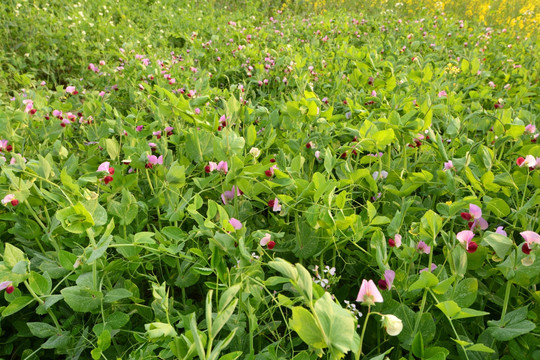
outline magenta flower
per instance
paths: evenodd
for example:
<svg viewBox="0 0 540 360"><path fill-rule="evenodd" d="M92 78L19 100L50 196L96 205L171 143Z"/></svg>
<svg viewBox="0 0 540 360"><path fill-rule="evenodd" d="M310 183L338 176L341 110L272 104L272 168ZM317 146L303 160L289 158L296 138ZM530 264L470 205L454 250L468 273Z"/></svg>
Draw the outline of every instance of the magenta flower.
<svg viewBox="0 0 540 360"><path fill-rule="evenodd" d="M431 247L427 245L424 241L419 241L418 245L417 246L417 250L422 254L429 254L431 250Z"/></svg>
<svg viewBox="0 0 540 360"><path fill-rule="evenodd" d="M12 194L7 194L1 201L2 204L6 206L9 203L13 203L11 202L16 201L15 198L16 197Z"/></svg>
<svg viewBox="0 0 540 360"><path fill-rule="evenodd" d="M140 126L136 126L136 131L138 132L142 131L144 126L142 125L138 125Z"/></svg>
<svg viewBox="0 0 540 360"><path fill-rule="evenodd" d="M465 230L458 233L456 236L460 243L465 246L466 251L470 253L474 253L477 249L478 245L471 239L475 236L473 232L469 230Z"/></svg>
<svg viewBox="0 0 540 360"><path fill-rule="evenodd" d="M235 230L239 230L243 227L240 221L234 218L231 218L229 221L229 222L233 227Z"/></svg>
<svg viewBox="0 0 540 360"><path fill-rule="evenodd" d="M282 208L281 204L279 204L279 201L277 197L273 200L272 205L272 210L275 212L280 212Z"/></svg>
<svg viewBox="0 0 540 360"><path fill-rule="evenodd" d="M395 247L399 248L402 244L402 236L399 234L395 234L393 239L391 238L388 239L388 245L391 247Z"/></svg>
<svg viewBox="0 0 540 360"><path fill-rule="evenodd" d="M531 134L534 134L536 131L536 126L533 124L529 124L525 126L525 132L527 132Z"/></svg>
<svg viewBox="0 0 540 360"><path fill-rule="evenodd" d="M437 265L433 263L431 265L431 271L430 269L426 267L426 268L420 270L419 273L421 273L427 271L433 272L437 267Z"/></svg>
<svg viewBox="0 0 540 360"><path fill-rule="evenodd" d="M446 92L446 91L443 90L439 92L438 95L439 99L441 97L444 97L448 95Z"/></svg>
<svg viewBox="0 0 540 360"><path fill-rule="evenodd" d="M58 118L62 116L62 112L58 110L53 110L52 115Z"/></svg>
<svg viewBox="0 0 540 360"><path fill-rule="evenodd" d="M271 234L267 233L265 233L265 235L262 239L261 237L260 244L262 246L266 246L271 240Z"/></svg>
<svg viewBox="0 0 540 360"><path fill-rule="evenodd" d="M232 186L232 189L229 191L225 191L221 196L222 201L224 205L228 204L229 201L234 199L235 196L241 196L242 194L241 190L235 186Z"/></svg>
<svg viewBox="0 0 540 360"><path fill-rule="evenodd" d="M474 221L469 223L470 230L474 230L477 227L482 228L480 229L485 230L488 228L488 224L486 220L482 217L482 212L481 208L476 205L470 203L469 208L469 213Z"/></svg>
<svg viewBox="0 0 540 360"><path fill-rule="evenodd" d="M395 278L395 273L394 271L389 269L385 271L384 275L384 279L379 280L378 283L379 287L383 290L391 290L393 282Z"/></svg>
<svg viewBox="0 0 540 360"><path fill-rule="evenodd" d="M110 169L110 163L108 162L102 162L104 163L100 164L97 170L97 172L105 172L109 173Z"/></svg>
<svg viewBox="0 0 540 360"><path fill-rule="evenodd" d="M12 281L5 281L1 283L0 284L0 291L4 290L5 288L6 292L6 293L10 294L13 293L14 289L14 288L12 285Z"/></svg>
<svg viewBox="0 0 540 360"><path fill-rule="evenodd" d="M378 302L383 302L384 300L381 294L372 279L368 281L363 279L356 301L361 302L366 305L371 306Z"/></svg>
<svg viewBox="0 0 540 360"><path fill-rule="evenodd" d="M158 157L157 157L154 155L147 155L148 163L148 164L153 165L159 164L163 164L163 156L161 155Z"/></svg>
<svg viewBox="0 0 540 360"><path fill-rule="evenodd" d="M227 174L228 170L228 163L225 161L220 161L217 165L216 170L223 172L225 174Z"/></svg>
<svg viewBox="0 0 540 360"><path fill-rule="evenodd" d="M539 234L532 231L525 231L520 233L520 234L524 239L525 241L529 246L535 243L539 243L540 245L540 236Z"/></svg>
<svg viewBox="0 0 540 360"><path fill-rule="evenodd" d="M498 226L495 232L495 233L505 236L507 236L507 233L503 230L503 226Z"/></svg>
<svg viewBox="0 0 540 360"><path fill-rule="evenodd" d="M445 172L447 170L454 169L454 166L452 161L450 159L449 161L444 163L444 168Z"/></svg>
<svg viewBox="0 0 540 360"><path fill-rule="evenodd" d="M217 169L217 165L218 166L215 162L208 162L210 163L206 166L205 167L205 171L206 173L210 173Z"/></svg>
<svg viewBox="0 0 540 360"><path fill-rule="evenodd" d="M524 244L523 242L522 249L523 253L528 254L526 255L530 254L531 250L531 249L534 243L540 243L540 235L532 231L525 231L520 233L523 238L524 238L525 242Z"/></svg>

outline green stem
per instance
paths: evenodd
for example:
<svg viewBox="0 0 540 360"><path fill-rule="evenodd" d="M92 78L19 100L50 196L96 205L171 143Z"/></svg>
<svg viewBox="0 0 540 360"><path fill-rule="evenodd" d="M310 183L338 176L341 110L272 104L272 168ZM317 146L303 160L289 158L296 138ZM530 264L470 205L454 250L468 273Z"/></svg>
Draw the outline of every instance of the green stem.
<svg viewBox="0 0 540 360"><path fill-rule="evenodd" d="M25 280L24 283L25 286L32 296L40 305L44 305L45 302L36 294L30 286L27 280ZM63 331L55 315L52 311L51 309L46 309L46 310L51 317L56 327L59 331Z"/></svg>
<svg viewBox="0 0 540 360"><path fill-rule="evenodd" d="M505 296L503 306L500 322L501 326L504 326L504 320L506 313L508 305L511 288L512 281L510 279L507 283L505 294Z"/></svg>
<svg viewBox="0 0 540 360"><path fill-rule="evenodd" d="M360 339L358 351L356 354L355 359L358 360L359 360L360 356L361 356L362 352L363 341L365 333L367 326L368 319L370 315L370 306L368 306L368 312L367 312L362 331Z"/></svg>
<svg viewBox="0 0 540 360"><path fill-rule="evenodd" d="M418 330L420 323L421 318L423 314L424 309L427 298L427 293L429 288L425 288L424 291L422 299L421 305L415 325L413 333L413 337L415 336ZM428 270L427 271L431 272L431 266L433 255L433 249L431 249L429 256Z"/></svg>

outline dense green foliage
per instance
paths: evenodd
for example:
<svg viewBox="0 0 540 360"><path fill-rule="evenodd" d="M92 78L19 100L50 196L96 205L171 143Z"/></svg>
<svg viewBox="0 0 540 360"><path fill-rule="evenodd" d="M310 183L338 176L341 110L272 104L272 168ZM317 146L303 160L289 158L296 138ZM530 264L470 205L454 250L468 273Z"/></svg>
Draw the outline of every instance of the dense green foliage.
<svg viewBox="0 0 540 360"><path fill-rule="evenodd" d="M119 1L101 0L73 3L53 0L0 3L0 169L0 290L0 354L1 358L42 359L313 359L322 358L523 359L540 357L539 318L540 233L539 55L537 38L454 18L428 8L412 13L393 6L387 10L329 7L319 14L309 14L309 2L270 6L268 1L240 2Z"/></svg>

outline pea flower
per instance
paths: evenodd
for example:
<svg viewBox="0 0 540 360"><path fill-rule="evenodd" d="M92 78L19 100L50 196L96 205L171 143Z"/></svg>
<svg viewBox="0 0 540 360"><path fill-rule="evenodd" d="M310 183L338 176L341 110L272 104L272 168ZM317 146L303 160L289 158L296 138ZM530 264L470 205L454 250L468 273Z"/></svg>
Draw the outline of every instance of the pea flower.
<svg viewBox="0 0 540 360"><path fill-rule="evenodd" d="M508 236L507 235L506 231L503 230L503 226L498 226L495 232L496 233L504 236Z"/></svg>
<svg viewBox="0 0 540 360"><path fill-rule="evenodd" d="M228 163L225 161L220 161L217 165L216 170L223 172L225 174L227 174L228 170Z"/></svg>
<svg viewBox="0 0 540 360"><path fill-rule="evenodd" d="M473 221L468 223L470 230L474 230L476 227L480 227L482 230L486 230L488 228L488 224L486 220L482 217L482 212L481 208L476 205L470 203L469 208L469 213L465 213L463 212L460 214L463 219L468 221L472 219L473 219Z"/></svg>
<svg viewBox="0 0 540 360"><path fill-rule="evenodd" d="M425 268L420 270L419 273L421 273L427 271L433 272L437 267L437 265L433 263L432 263L430 267L431 268Z"/></svg>
<svg viewBox="0 0 540 360"><path fill-rule="evenodd" d="M147 155L148 163L144 166L147 168L151 168L154 166L152 165L161 164L162 166L163 162L163 157L161 154L158 158L154 155Z"/></svg>
<svg viewBox="0 0 540 360"><path fill-rule="evenodd" d="M260 156L261 152L258 148L254 147L252 147L249 152L249 154L255 158L258 158Z"/></svg>
<svg viewBox="0 0 540 360"><path fill-rule="evenodd" d="M520 233L520 235L524 238L525 242L522 247L522 251L526 254L530 254L531 248L534 243L539 244L540 244L540 236L539 234L532 231L525 231Z"/></svg>
<svg viewBox="0 0 540 360"><path fill-rule="evenodd" d="M274 199L269 201L268 204L272 209L272 211L276 212L280 212L282 208L277 197Z"/></svg>
<svg viewBox="0 0 540 360"><path fill-rule="evenodd" d="M234 218L231 218L229 221L229 222L233 227L235 230L239 230L242 229L243 226L241 222L238 220Z"/></svg>
<svg viewBox="0 0 540 360"><path fill-rule="evenodd" d="M465 246L466 251L470 253L474 253L477 250L478 246L472 239L475 235L472 231L468 230L466 230L458 233L456 236L459 242Z"/></svg>
<svg viewBox="0 0 540 360"><path fill-rule="evenodd" d="M222 201L224 205L228 204L229 201L234 199L235 196L240 196L243 194L241 190L235 186L232 186L232 189L229 191L225 191L221 196Z"/></svg>
<svg viewBox="0 0 540 360"><path fill-rule="evenodd" d="M7 291L5 292L9 294L13 293L14 289L14 288L12 285L12 281L5 281L1 283L0 284L0 291L5 289Z"/></svg>
<svg viewBox="0 0 540 360"><path fill-rule="evenodd" d="M106 172L110 174L111 175L113 175L115 171L113 167L110 167L110 163L108 162L102 162L104 163L100 164L97 170L97 172Z"/></svg>
<svg viewBox="0 0 540 360"><path fill-rule="evenodd" d="M381 319L383 326L386 330L389 335L391 336L395 336L399 335L403 328L403 324L401 320L397 317L393 315L389 314L385 314L387 315L382 315L382 319Z"/></svg>
<svg viewBox="0 0 540 360"><path fill-rule="evenodd" d="M7 206L8 203L11 203L12 206L17 206L19 202L19 200L17 200L13 194L7 194L1 201L1 203L6 206Z"/></svg>
<svg viewBox="0 0 540 360"><path fill-rule="evenodd" d="M391 247L395 247L399 248L402 244L402 236L399 234L395 234L393 239L391 238L388 239L388 245Z"/></svg>
<svg viewBox="0 0 540 360"><path fill-rule="evenodd" d="M431 247L427 245L424 241L419 241L418 245L417 246L417 250L422 254L429 254L431 250Z"/></svg>
<svg viewBox="0 0 540 360"><path fill-rule="evenodd" d="M389 269L385 271L384 275L384 279L380 279L378 282L378 286L383 290L391 290L392 285L395 278L395 273L394 271Z"/></svg>
<svg viewBox="0 0 540 360"><path fill-rule="evenodd" d="M262 239L261 237L260 244L262 246L266 246L271 240L271 234L267 233L265 233L265 235Z"/></svg>
<svg viewBox="0 0 540 360"><path fill-rule="evenodd" d="M444 163L444 168L445 172L447 170L454 169L454 166L452 161L450 159L449 161Z"/></svg>
<svg viewBox="0 0 540 360"><path fill-rule="evenodd" d="M65 90L68 93L73 95L77 95L78 93L78 91L77 91L75 86L67 86Z"/></svg>
<svg viewBox="0 0 540 360"><path fill-rule="evenodd" d="M363 279L356 301L361 302L365 305L371 306L378 302L383 302L384 300L381 294L377 288L373 280L369 280Z"/></svg>
<svg viewBox="0 0 540 360"><path fill-rule="evenodd" d="M438 95L439 98L443 97L448 95L445 90L443 90L439 92Z"/></svg>
<svg viewBox="0 0 540 360"><path fill-rule="evenodd" d="M521 157L519 157L516 161L517 165L521 167L524 165L525 165L530 168L534 168L536 165L536 160L534 156L532 155L527 155L525 158Z"/></svg>

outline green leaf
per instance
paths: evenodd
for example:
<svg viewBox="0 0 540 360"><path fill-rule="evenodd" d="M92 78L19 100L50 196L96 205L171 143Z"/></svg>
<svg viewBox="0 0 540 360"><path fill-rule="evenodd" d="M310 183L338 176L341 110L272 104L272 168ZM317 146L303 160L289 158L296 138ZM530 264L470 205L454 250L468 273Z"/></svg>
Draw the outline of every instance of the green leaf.
<svg viewBox="0 0 540 360"><path fill-rule="evenodd" d="M412 343L411 349L413 353L416 357L423 358L424 356L424 349L423 338L421 332L417 332Z"/></svg>
<svg viewBox="0 0 540 360"><path fill-rule="evenodd" d="M461 309L457 304L457 303L451 300L447 301L445 301L438 304L436 304L436 307L440 309L447 317L451 318L458 314L461 310Z"/></svg>
<svg viewBox="0 0 540 360"><path fill-rule="evenodd" d="M27 325L29 329L32 334L33 335L40 338L46 338L51 336L57 333L58 330L55 327L43 322L28 322Z"/></svg>
<svg viewBox="0 0 540 360"><path fill-rule="evenodd" d="M110 347L111 343L111 335L109 331L110 330L105 330L99 335L98 340L98 342L97 343L100 350L103 351L107 350Z"/></svg>
<svg viewBox="0 0 540 360"><path fill-rule="evenodd" d="M511 250L513 246L513 241L507 237L503 235L497 233L491 232L486 232L487 235L484 236L483 241L489 245L496 253L498 257L504 259L508 254Z"/></svg>
<svg viewBox="0 0 540 360"><path fill-rule="evenodd" d="M313 316L309 311L302 307L297 306L292 308L292 318L290 321L290 326L299 336L303 341L311 347L318 349L322 349L327 347L323 332L318 326Z"/></svg>
<svg viewBox="0 0 540 360"><path fill-rule="evenodd" d="M428 210L421 219L421 224L420 235L427 241L434 241L437 236L442 228L442 218L438 214L431 210Z"/></svg>
<svg viewBox="0 0 540 360"><path fill-rule="evenodd" d="M177 334L173 326L167 323L155 322L151 323L145 324L146 336L147 334L148 338L153 340L158 339L165 337L176 336Z"/></svg>
<svg viewBox="0 0 540 360"><path fill-rule="evenodd" d="M469 351L475 351L489 353L494 353L496 352L492 349L483 344L480 343L469 346L464 350Z"/></svg>
<svg viewBox="0 0 540 360"><path fill-rule="evenodd" d="M52 282L49 281L42 275L33 271L32 271L29 276L28 281L31 289L38 295L44 295L48 294L51 290L52 286Z"/></svg>
<svg viewBox="0 0 540 360"><path fill-rule="evenodd" d="M30 296L21 296L13 300L7 307L6 306L2 312L2 317L7 317L14 314L22 309L34 301L34 298Z"/></svg>
<svg viewBox="0 0 540 360"><path fill-rule="evenodd" d="M101 292L77 286L73 286L71 287L67 287L61 290L61 294L62 294L66 302L74 311L79 312L90 312L98 308L104 295Z"/></svg>
<svg viewBox="0 0 540 360"><path fill-rule="evenodd" d="M18 263L26 260L25 255L23 251L14 246L9 243L5 243L4 255L3 258L4 262L7 266L11 268L13 267Z"/></svg>
<svg viewBox="0 0 540 360"><path fill-rule="evenodd" d="M180 166L176 160L171 166L168 172L167 171L166 179L170 184L178 186L181 186L185 184L185 168L184 166Z"/></svg>
<svg viewBox="0 0 540 360"><path fill-rule="evenodd" d="M114 160L119 157L120 152L120 148L118 142L114 139L109 138L107 139L106 140L106 148L107 152L112 160Z"/></svg>
<svg viewBox="0 0 540 360"><path fill-rule="evenodd" d="M284 260L280 258L276 258L274 261L270 261L268 264L271 268L281 273L282 274L286 277L294 281L295 283L298 279L298 272L296 268L291 264L285 260Z"/></svg>
<svg viewBox="0 0 540 360"><path fill-rule="evenodd" d="M425 271L420 274L419 279L412 284L411 285L408 290L409 291L410 291L432 287L438 284L439 282L437 277L433 274L427 271Z"/></svg>
<svg viewBox="0 0 540 360"><path fill-rule="evenodd" d="M133 296L132 292L124 288L117 288L111 290L107 292L103 299L104 303L110 303L118 301L122 299L128 298Z"/></svg>
<svg viewBox="0 0 540 360"><path fill-rule="evenodd" d="M154 244L155 240L151 238L155 235L153 232L139 232L134 235L134 243L137 244Z"/></svg>
<svg viewBox="0 0 540 360"><path fill-rule="evenodd" d="M56 217L61 223L63 228L68 231L73 233L80 234L86 231L86 230L94 225L94 221L91 215L87 210L82 203L79 202L76 204L68 207L57 211L56 213Z"/></svg>
<svg viewBox="0 0 540 360"><path fill-rule="evenodd" d="M395 139L395 134L393 129L388 129L384 130L378 131L374 134L373 134L372 138L376 143L377 147L379 150L383 150L386 146L392 143Z"/></svg>
<svg viewBox="0 0 540 360"><path fill-rule="evenodd" d="M467 307L472 305L476 299L478 290L478 282L476 278L465 278L457 284L455 291L453 292L453 296L452 300L453 300L461 307Z"/></svg>
<svg viewBox="0 0 540 360"><path fill-rule="evenodd" d="M333 301L329 293L325 292L323 296L316 301L314 308L322 326L322 330L328 342L327 344L333 354L340 353L344 354L353 349L354 345L355 322L352 314Z"/></svg>
<svg viewBox="0 0 540 360"><path fill-rule="evenodd" d="M299 288L305 297L307 301L311 301L313 296L313 292L312 288L313 284L312 278L309 272L300 264L296 264L296 268L298 275L298 281L296 282Z"/></svg>
<svg viewBox="0 0 540 360"><path fill-rule="evenodd" d="M507 202L501 199L496 198L491 200L490 200L487 205L487 209L493 212L496 216L501 217L505 217L510 214L511 210Z"/></svg>
<svg viewBox="0 0 540 360"><path fill-rule="evenodd" d="M53 349L64 348L68 346L71 340L70 333L69 331L64 331L60 333L52 335L46 342L40 346L44 349Z"/></svg>
<svg viewBox="0 0 540 360"><path fill-rule="evenodd" d="M451 277L442 281L434 287L433 288L432 290L437 294L441 294L441 295L446 293L455 279L455 275Z"/></svg>
<svg viewBox="0 0 540 360"><path fill-rule="evenodd" d="M451 319L457 320L460 319L489 315L489 312L486 312L472 309L468 308L462 308L460 312Z"/></svg>

